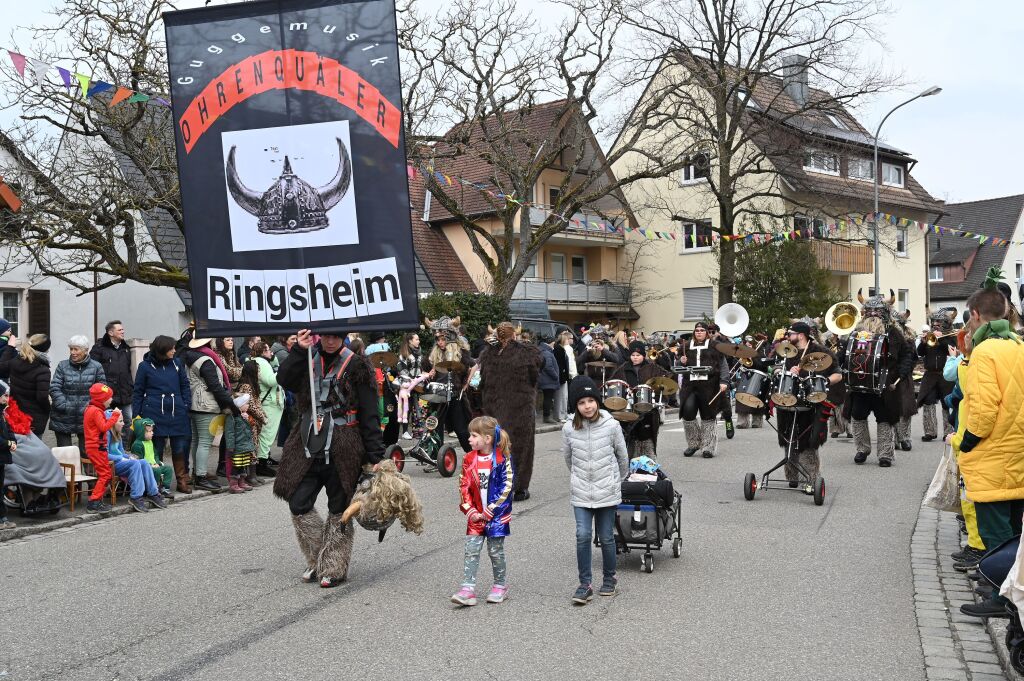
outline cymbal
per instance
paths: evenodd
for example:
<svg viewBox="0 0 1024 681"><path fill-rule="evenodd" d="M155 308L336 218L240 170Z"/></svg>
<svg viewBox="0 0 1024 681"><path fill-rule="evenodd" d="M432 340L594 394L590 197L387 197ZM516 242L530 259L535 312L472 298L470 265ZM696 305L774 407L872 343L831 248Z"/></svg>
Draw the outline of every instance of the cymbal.
<svg viewBox="0 0 1024 681"><path fill-rule="evenodd" d="M807 354L801 363L801 369L808 371L821 371L828 368L832 363L832 358L828 353L822 352L812 352Z"/></svg>
<svg viewBox="0 0 1024 681"><path fill-rule="evenodd" d="M778 356L786 358L791 358L798 355L799 351L795 345L788 341L784 340L775 347L775 352Z"/></svg>
<svg viewBox="0 0 1024 681"><path fill-rule="evenodd" d="M432 366L436 369L447 371L456 371L461 370L465 367L461 361L452 360L454 361L446 361L438 362Z"/></svg>
<svg viewBox="0 0 1024 681"><path fill-rule="evenodd" d="M640 419L640 415L631 411L614 411L610 413L615 419L621 422L634 422Z"/></svg>
<svg viewBox="0 0 1024 681"><path fill-rule="evenodd" d="M753 358L757 357L757 352L749 346L731 343L718 343L713 347L721 353L731 357L740 358Z"/></svg>
<svg viewBox="0 0 1024 681"><path fill-rule="evenodd" d="M398 357L394 353L386 351L380 351L370 355L368 359L375 368L381 368L392 367L396 365L398 361Z"/></svg>
<svg viewBox="0 0 1024 681"><path fill-rule="evenodd" d="M646 384L657 390L663 391L664 396L672 396L678 392L678 384L671 378L659 376L649 380Z"/></svg>
<svg viewBox="0 0 1024 681"><path fill-rule="evenodd" d="M606 361L596 361L592 362L587 362L586 365L589 368L593 368L598 369L602 368L607 369L616 369L618 365L612 362Z"/></svg>

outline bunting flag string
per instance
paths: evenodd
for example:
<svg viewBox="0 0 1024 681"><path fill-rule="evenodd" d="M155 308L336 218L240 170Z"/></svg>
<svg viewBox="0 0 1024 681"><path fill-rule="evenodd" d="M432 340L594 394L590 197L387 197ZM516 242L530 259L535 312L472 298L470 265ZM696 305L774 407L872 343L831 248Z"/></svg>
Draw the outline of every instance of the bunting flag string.
<svg viewBox="0 0 1024 681"><path fill-rule="evenodd" d="M71 71L22 54L6 48L0 48L5 49L19 77L25 80L27 67L37 85L43 85L51 69L57 71L67 92L71 93L74 81L77 81L83 98L88 99L107 91L116 90L108 104L111 108L122 103L145 103L149 102L170 108L171 104L166 97L140 92L101 80L93 80L91 76Z"/></svg>
<svg viewBox="0 0 1024 681"><path fill-rule="evenodd" d="M820 223L807 227L795 228L779 232L767 232L760 228L744 227L738 229L732 234L724 235L714 232L703 234L694 234L688 237L696 247L709 247L722 240L761 244L786 241L842 238L850 225L862 227L870 226L875 218L873 212L862 215L852 215L832 223ZM1024 246L1024 241L1013 241L977 233L959 228L946 227L879 212L878 217L879 222L907 228L915 227L924 232L974 239L981 245L990 244L1003 249L1011 244ZM444 174L428 165L422 169L408 165L407 172L409 179L414 179L422 172L429 174L440 184L450 187L458 185L468 186L492 197L517 206L547 208L545 204L527 202L504 193L498 187ZM675 230L657 230L649 228L635 228L627 224L617 225L611 221L590 219L581 214L580 218L575 217L561 219L582 229L604 231L611 233L634 234L650 240L679 240L682 236Z"/></svg>

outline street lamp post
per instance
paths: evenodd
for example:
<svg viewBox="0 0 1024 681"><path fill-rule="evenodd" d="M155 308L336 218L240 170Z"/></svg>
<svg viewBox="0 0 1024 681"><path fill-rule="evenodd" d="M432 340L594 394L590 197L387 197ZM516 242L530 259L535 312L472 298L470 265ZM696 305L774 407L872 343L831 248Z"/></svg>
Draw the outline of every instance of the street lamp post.
<svg viewBox="0 0 1024 681"><path fill-rule="evenodd" d="M880 281L880 258L878 224L880 176L880 169L878 159L878 140L881 129L888 117L897 110L920 98L938 94L942 91L942 87L934 86L892 108L883 118L877 127L874 137L873 172L874 180L873 187L874 191L873 218L874 273L874 286L876 294L881 294Z"/></svg>

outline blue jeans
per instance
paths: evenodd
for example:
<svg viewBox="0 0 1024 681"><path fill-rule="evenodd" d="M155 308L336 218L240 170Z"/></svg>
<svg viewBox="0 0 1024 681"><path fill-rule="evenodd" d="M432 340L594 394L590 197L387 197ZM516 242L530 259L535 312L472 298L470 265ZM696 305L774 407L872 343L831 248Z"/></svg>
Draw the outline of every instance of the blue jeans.
<svg viewBox="0 0 1024 681"><path fill-rule="evenodd" d="M601 547L603 574L604 581L609 581L616 576L616 548L613 531L616 512L616 506L598 508L573 507L576 524L576 550L580 584L588 586L592 583L591 552L592 528L596 529L597 536Z"/></svg>
<svg viewBox="0 0 1024 681"><path fill-rule="evenodd" d="M113 463L114 472L118 477L127 477L130 490L130 497L137 500L143 496L158 496L159 492L153 471L152 466L143 460L131 459L123 459Z"/></svg>

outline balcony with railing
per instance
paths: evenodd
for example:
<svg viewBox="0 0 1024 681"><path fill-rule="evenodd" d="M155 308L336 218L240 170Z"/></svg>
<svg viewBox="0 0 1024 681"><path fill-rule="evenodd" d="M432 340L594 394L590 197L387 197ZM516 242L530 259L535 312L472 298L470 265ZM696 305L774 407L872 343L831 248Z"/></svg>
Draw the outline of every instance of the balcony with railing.
<svg viewBox="0 0 1024 681"><path fill-rule="evenodd" d="M579 309L596 308L611 309L628 308L632 289L629 284L605 281L599 282L582 282L562 280L525 279L518 282L512 296L513 300L543 300L553 307L564 309Z"/></svg>
<svg viewBox="0 0 1024 681"><path fill-rule="evenodd" d="M867 246L832 242L820 240L811 240L809 244L812 252L817 260L820 267L831 270L835 274L847 275L852 274L869 274L874 272L873 263L873 249Z"/></svg>
<svg viewBox="0 0 1024 681"><path fill-rule="evenodd" d="M565 229L555 237L566 237L572 240L594 238L615 242L624 242L625 235L623 227L626 218L620 217L604 217L595 211L584 209L572 215L566 222ZM552 211L552 206L534 205L529 208L531 226L538 226L544 223Z"/></svg>

